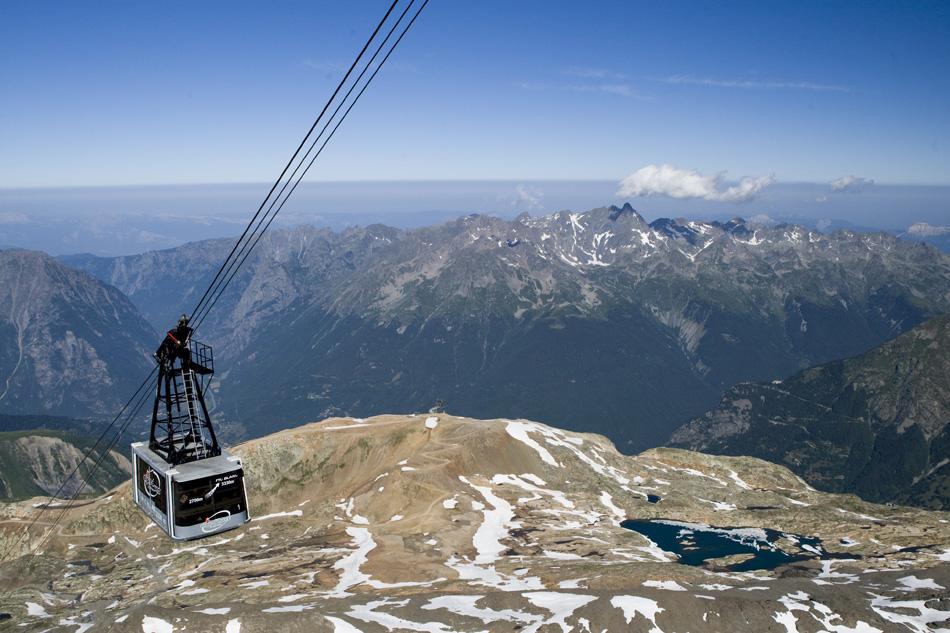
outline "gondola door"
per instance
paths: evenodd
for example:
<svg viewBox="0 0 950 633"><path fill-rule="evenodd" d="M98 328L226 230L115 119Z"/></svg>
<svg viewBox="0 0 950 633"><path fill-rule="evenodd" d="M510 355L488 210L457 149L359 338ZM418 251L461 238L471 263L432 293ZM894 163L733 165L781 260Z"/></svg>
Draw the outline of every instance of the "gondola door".
<svg viewBox="0 0 950 633"><path fill-rule="evenodd" d="M170 525L168 517L169 505L168 492L170 488L170 479L167 474L160 469L155 467L136 453L133 453L134 460L133 465L135 481L134 500L155 522L168 533Z"/></svg>

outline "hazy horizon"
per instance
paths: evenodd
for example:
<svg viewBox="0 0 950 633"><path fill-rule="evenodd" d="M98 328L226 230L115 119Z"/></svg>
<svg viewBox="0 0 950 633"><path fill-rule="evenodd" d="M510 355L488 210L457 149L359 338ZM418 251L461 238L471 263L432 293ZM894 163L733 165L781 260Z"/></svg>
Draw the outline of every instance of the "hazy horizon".
<svg viewBox="0 0 950 633"><path fill-rule="evenodd" d="M874 185L836 192L828 183L775 183L759 192L755 199L739 203L702 199L679 199L661 195L634 197L618 195L617 181L416 181L312 182L302 184L274 223L279 226L310 224L339 230L348 226L381 223L410 229L473 213L487 213L510 219L525 211L537 216L563 210L582 211L628 201L648 220L664 217L719 220L737 216L748 218L767 216L776 220L835 227L847 224L865 230L902 230L919 221L939 226L950 225L950 185ZM121 255L173 247L194 240L238 235L270 187L264 183L232 184L0 189L0 247L32 248L58 255L86 252L101 255Z"/></svg>

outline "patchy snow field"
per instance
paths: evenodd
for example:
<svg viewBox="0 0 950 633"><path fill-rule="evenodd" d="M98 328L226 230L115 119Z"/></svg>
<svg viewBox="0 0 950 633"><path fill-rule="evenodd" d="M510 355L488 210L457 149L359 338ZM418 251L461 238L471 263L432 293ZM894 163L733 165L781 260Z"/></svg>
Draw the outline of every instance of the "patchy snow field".
<svg viewBox="0 0 950 633"><path fill-rule="evenodd" d="M874 505L812 490L784 468L746 460L663 449L623 457L603 438L572 433L525 420L469 420L444 414L436 416L381 416L367 420L338 419L291 430L241 445L251 507L259 513L251 524L231 533L189 543L171 543L135 511L125 486L72 512L31 571L15 561L0 566L6 589L0 596L0 627L26 631L170 633L189 630L240 633L286 630L324 630L339 633L390 631L646 632L771 630L786 633L852 633L929 632L950 627L946 596L950 581L950 527L944 514ZM736 571L733 566L751 556L746 552L685 565L688 549L713 536L753 552L795 552L796 559L775 569ZM623 526L652 519L672 531L686 549L679 554L662 549L662 542ZM33 500L1 509L21 526L45 500Z"/></svg>

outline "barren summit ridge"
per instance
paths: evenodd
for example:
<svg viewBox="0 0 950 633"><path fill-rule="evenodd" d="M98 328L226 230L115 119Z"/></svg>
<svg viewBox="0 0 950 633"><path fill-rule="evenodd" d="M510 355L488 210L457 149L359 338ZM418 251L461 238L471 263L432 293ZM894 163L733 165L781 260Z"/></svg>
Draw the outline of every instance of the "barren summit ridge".
<svg viewBox="0 0 950 633"><path fill-rule="evenodd" d="M206 631L652 631L716 630L795 631L925 631L950 617L943 595L950 582L950 527L947 514L869 504L854 497L816 492L785 468L750 458L714 457L681 450L659 449L624 457L602 436L572 433L526 420L476 420L440 414L329 419L249 442L234 449L245 458L253 520L247 528L192 543L172 544L132 508L127 484L73 512L30 571L21 557L0 566L0 609L19 630ZM34 512L33 501L3 506L3 547L10 548L17 528ZM781 559L770 569L742 570L764 557ZM651 540L621 524L664 532ZM700 566L683 564L699 552L710 555Z"/></svg>

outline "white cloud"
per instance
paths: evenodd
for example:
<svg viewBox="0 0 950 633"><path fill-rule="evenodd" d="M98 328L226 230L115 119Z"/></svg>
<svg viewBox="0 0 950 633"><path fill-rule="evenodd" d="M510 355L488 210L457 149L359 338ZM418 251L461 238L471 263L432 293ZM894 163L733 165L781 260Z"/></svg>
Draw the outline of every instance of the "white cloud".
<svg viewBox="0 0 950 633"><path fill-rule="evenodd" d="M305 59L301 63L303 66L328 75L342 75L349 67L349 63L341 61ZM417 65L407 62L394 60L386 62L385 69L391 72L404 72L417 74L421 71Z"/></svg>
<svg viewBox="0 0 950 633"><path fill-rule="evenodd" d="M560 70L559 73L564 76L580 80L576 83L565 84L561 82L546 83L531 81L514 83L517 87L528 90L553 90L586 93L596 93L645 100L649 98L639 94L627 80L627 75L607 69L594 67L571 66Z"/></svg>
<svg viewBox="0 0 950 633"><path fill-rule="evenodd" d="M918 223L911 224L907 230L908 234L924 237L933 237L950 234L950 227L946 226L935 226L925 222L916 222Z"/></svg>
<svg viewBox="0 0 950 633"><path fill-rule="evenodd" d="M0 225L26 224L29 220L25 214L16 212L0 212Z"/></svg>
<svg viewBox="0 0 950 633"><path fill-rule="evenodd" d="M513 205L517 208L523 208L531 210L541 209L542 205L543 192L534 187L518 184L515 189L516 195Z"/></svg>
<svg viewBox="0 0 950 633"><path fill-rule="evenodd" d="M526 90L530 90L534 91L539 90L545 90L549 88L547 84L540 82L526 81L521 82L516 82L511 85L521 89Z"/></svg>
<svg viewBox="0 0 950 633"><path fill-rule="evenodd" d="M874 180L855 176L849 175L834 180L829 183L833 192L842 192L857 193L869 188L874 185Z"/></svg>
<svg viewBox="0 0 950 633"><path fill-rule="evenodd" d="M585 67L572 66L564 69L561 74L584 79L625 79L626 75L605 69L601 68Z"/></svg>
<svg viewBox="0 0 950 633"><path fill-rule="evenodd" d="M415 74L419 74L421 71L420 67L416 64L398 60L391 60L386 62L385 68L391 72L401 72Z"/></svg>
<svg viewBox="0 0 950 633"><path fill-rule="evenodd" d="M763 189L774 181L774 176L748 177L742 178L737 185L724 187L721 174L714 176L705 176L694 170L680 169L668 164L658 166L650 164L632 173L621 181L617 193L618 197L636 197L665 196L678 199L701 199L713 201L738 203L750 201Z"/></svg>
<svg viewBox="0 0 950 633"><path fill-rule="evenodd" d="M775 226L778 222L774 219L766 214L758 214L749 218L748 218L747 222L750 224L764 226Z"/></svg>
<svg viewBox="0 0 950 633"><path fill-rule="evenodd" d="M325 60L317 60L307 59L302 62L303 66L320 72L329 73L342 73L346 71L347 66L344 62L340 62Z"/></svg>
<svg viewBox="0 0 950 633"><path fill-rule="evenodd" d="M689 75L674 75L663 78L653 78L654 81L676 85L690 85L725 88L762 89L774 89L801 90L823 92L852 92L851 88L847 86L830 84L821 84L803 81L765 80L743 79L722 79L706 77L697 77Z"/></svg>
<svg viewBox="0 0 950 633"><path fill-rule="evenodd" d="M609 94L617 96L638 98L643 99L646 98L636 93L630 85L622 83L606 83L604 84L580 85L569 86L569 89L576 92L589 92Z"/></svg>

